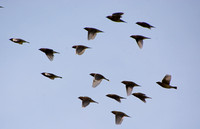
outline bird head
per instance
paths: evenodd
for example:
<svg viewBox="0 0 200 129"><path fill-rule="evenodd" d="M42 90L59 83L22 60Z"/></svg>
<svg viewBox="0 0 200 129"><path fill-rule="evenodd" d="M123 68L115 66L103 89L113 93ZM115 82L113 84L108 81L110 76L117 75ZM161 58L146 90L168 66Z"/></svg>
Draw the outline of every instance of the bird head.
<svg viewBox="0 0 200 129"><path fill-rule="evenodd" d="M94 77L95 75L95 73L90 73L90 75Z"/></svg>
<svg viewBox="0 0 200 129"><path fill-rule="evenodd" d="M76 49L77 46L75 45L71 47L74 48Z"/></svg>

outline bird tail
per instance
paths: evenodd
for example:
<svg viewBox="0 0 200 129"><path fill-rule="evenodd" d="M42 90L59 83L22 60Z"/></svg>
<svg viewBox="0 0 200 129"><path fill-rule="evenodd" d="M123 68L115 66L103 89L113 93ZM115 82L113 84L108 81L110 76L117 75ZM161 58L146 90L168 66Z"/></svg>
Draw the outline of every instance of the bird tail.
<svg viewBox="0 0 200 129"><path fill-rule="evenodd" d="M109 79L105 78L105 80L109 81Z"/></svg>
<svg viewBox="0 0 200 129"><path fill-rule="evenodd" d="M61 54L59 52L53 51L53 53Z"/></svg>
<svg viewBox="0 0 200 129"><path fill-rule="evenodd" d="M57 78L61 78L62 80L62 77L60 76L55 77Z"/></svg>

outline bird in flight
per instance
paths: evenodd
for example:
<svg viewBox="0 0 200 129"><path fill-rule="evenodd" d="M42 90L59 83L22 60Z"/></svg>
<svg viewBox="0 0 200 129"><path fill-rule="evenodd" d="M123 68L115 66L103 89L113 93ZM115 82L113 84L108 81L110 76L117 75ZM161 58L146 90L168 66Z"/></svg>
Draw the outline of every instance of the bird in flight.
<svg viewBox="0 0 200 129"><path fill-rule="evenodd" d="M54 53L60 54L60 53L53 50L54 49L44 48L40 48L39 50L45 53L49 60L52 61L53 61L54 55Z"/></svg>
<svg viewBox="0 0 200 129"><path fill-rule="evenodd" d="M125 84L126 88L127 96L131 95L133 88L133 87L137 87L141 85L139 85L134 82L130 81L122 81L121 83Z"/></svg>
<svg viewBox="0 0 200 129"><path fill-rule="evenodd" d="M152 28L156 28L155 27L145 22L136 22L136 24L142 27L150 29Z"/></svg>
<svg viewBox="0 0 200 129"><path fill-rule="evenodd" d="M19 38L10 38L9 40L15 43L17 43L21 45L24 43L30 43L24 40Z"/></svg>
<svg viewBox="0 0 200 129"><path fill-rule="evenodd" d="M82 100L82 107L86 107L87 106L91 103L97 103L97 104L99 103L93 100L89 97L85 96L79 96L81 97L77 97L81 100Z"/></svg>
<svg viewBox="0 0 200 129"><path fill-rule="evenodd" d="M136 97L145 103L146 103L146 100L144 100L148 98L151 99L151 97L149 97L142 93L138 92L139 93L133 93L132 95Z"/></svg>
<svg viewBox="0 0 200 129"><path fill-rule="evenodd" d="M108 81L110 80L106 78L102 75L97 73L91 73L90 75L94 77L92 85L93 88L97 87L101 82L103 79L104 79Z"/></svg>
<svg viewBox="0 0 200 129"><path fill-rule="evenodd" d="M63 78L61 77L51 73L44 72L40 74L45 75L43 76L47 77L52 80L54 80L56 78Z"/></svg>
<svg viewBox="0 0 200 129"><path fill-rule="evenodd" d="M97 33L104 32L95 28L85 27L84 29L88 31L88 40L92 40L96 37Z"/></svg>
<svg viewBox="0 0 200 129"><path fill-rule="evenodd" d="M143 45L143 40L146 39L150 39L150 38L140 35L131 35L130 37L134 38L136 41L140 49L142 49Z"/></svg>
<svg viewBox="0 0 200 129"><path fill-rule="evenodd" d="M85 51L86 49L91 48L83 45L75 45L73 46L71 47L75 49L76 49L76 54L78 55L82 55Z"/></svg>
<svg viewBox="0 0 200 129"><path fill-rule="evenodd" d="M127 99L125 98L115 94L107 94L106 96L111 98L119 102L120 103L121 103L121 99Z"/></svg>
<svg viewBox="0 0 200 129"><path fill-rule="evenodd" d="M163 82L156 82L157 84L164 88L171 89L172 88L177 89L177 86L171 86L170 83L171 79L171 75L167 74L166 74L162 81Z"/></svg>
<svg viewBox="0 0 200 129"><path fill-rule="evenodd" d="M124 13L120 12L116 12L118 13L114 13L111 15L106 17L109 19L115 22L122 22L127 23L121 19L121 18Z"/></svg>
<svg viewBox="0 0 200 129"><path fill-rule="evenodd" d="M124 117L131 117L126 114L120 111L112 111L112 112L115 116L115 124L120 125L122 122Z"/></svg>

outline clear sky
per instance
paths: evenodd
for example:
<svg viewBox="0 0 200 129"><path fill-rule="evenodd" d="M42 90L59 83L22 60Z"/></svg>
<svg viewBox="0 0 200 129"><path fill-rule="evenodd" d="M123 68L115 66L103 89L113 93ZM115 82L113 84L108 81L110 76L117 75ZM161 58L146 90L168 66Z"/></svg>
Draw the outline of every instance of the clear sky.
<svg viewBox="0 0 200 129"><path fill-rule="evenodd" d="M1 25L0 35L0 73L0 129L66 129L70 128L77 129L134 129L198 129L200 125L199 121L200 117L200 88L198 80L200 73L200 44L198 38L200 35L200 1L198 0L96 0L1 0L0 3L4 8L0 8ZM125 86L120 82L124 80L133 81L141 86L133 89L133 92L141 92L152 98L147 100L146 104L135 97L126 95ZM164 89L156 84L157 81L161 81L166 74L172 74L171 84L176 85L179 89ZM110 80L109 82L103 80L101 84L96 88L92 88L92 77L89 73L100 73ZM115 120L114 115L110 112L114 110L124 112L132 118L125 118L121 125L115 125ZM104 31L104 33L99 33L94 40L87 40L87 31L83 29L85 27L93 27ZM43 47L53 49L59 52L52 62L38 49ZM116 12L124 12L122 19L128 23L115 23L105 17ZM81 108L81 101L77 98L80 96L89 96L100 104L91 104L85 108ZM143 49L139 49L135 40L129 37L137 34L146 36L152 38L144 40L144 44ZM85 45L91 47L81 56L75 54L75 50L71 48L74 45ZM113 93L128 98L119 103L105 96L105 94ZM51 80L40 74L43 72L49 72L64 77L60 79ZM14 43L9 40L11 38L21 38L30 42L30 44L19 45ZM141 21L147 22L156 27L150 30L139 26L134 23Z"/></svg>

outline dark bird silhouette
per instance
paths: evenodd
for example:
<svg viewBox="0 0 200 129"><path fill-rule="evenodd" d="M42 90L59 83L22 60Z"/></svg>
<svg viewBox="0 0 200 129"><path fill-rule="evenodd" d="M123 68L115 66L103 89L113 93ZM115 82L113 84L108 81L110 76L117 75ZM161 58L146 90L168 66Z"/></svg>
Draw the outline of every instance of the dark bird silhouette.
<svg viewBox="0 0 200 129"><path fill-rule="evenodd" d="M91 40L95 38L97 34L97 33L104 32L95 28L85 27L84 29L88 31L88 40Z"/></svg>
<svg viewBox="0 0 200 129"><path fill-rule="evenodd" d="M0 6L0 8L5 8L2 6Z"/></svg>
<svg viewBox="0 0 200 129"><path fill-rule="evenodd" d="M150 39L150 38L142 36L143 35L131 35L130 37L134 38L136 41L140 49L142 49L143 45L143 40L146 39Z"/></svg>
<svg viewBox="0 0 200 129"><path fill-rule="evenodd" d="M22 39L18 38L12 38L10 39L9 40L15 43L17 43L21 45L24 43L30 43Z"/></svg>
<svg viewBox="0 0 200 129"><path fill-rule="evenodd" d="M123 117L131 117L122 112L118 111L112 111L113 114L115 114L115 124L120 125L122 123L123 119Z"/></svg>
<svg viewBox="0 0 200 129"><path fill-rule="evenodd" d="M113 15L107 16L107 18L115 22L122 22L127 23L125 21L121 20L121 18L124 13L120 12L116 13L111 14Z"/></svg>
<svg viewBox="0 0 200 129"><path fill-rule="evenodd" d="M146 100L144 100L148 98L151 99L151 97L147 97L145 94L141 93L137 92L139 93L133 93L132 95L138 98L145 103L146 103Z"/></svg>
<svg viewBox="0 0 200 129"><path fill-rule="evenodd" d="M53 61L54 55L54 53L60 54L60 53L53 50L54 49L44 48L40 48L39 50L45 53L49 60L52 61Z"/></svg>
<svg viewBox="0 0 200 129"><path fill-rule="evenodd" d="M171 89L172 88L177 89L177 86L171 86L170 83L171 79L171 75L166 74L162 81L163 82L156 82L157 84L164 88Z"/></svg>
<svg viewBox="0 0 200 129"><path fill-rule="evenodd" d="M90 75L94 77L92 87L94 88L98 86L104 78L106 80L109 81L109 80L102 75L97 73L91 73Z"/></svg>
<svg viewBox="0 0 200 129"><path fill-rule="evenodd" d="M127 99L125 98L115 94L107 94L106 96L111 98L119 102L120 103L121 103L121 99Z"/></svg>
<svg viewBox="0 0 200 129"><path fill-rule="evenodd" d="M126 88L127 96L131 95L133 88L134 87L139 86L141 86L135 83L136 82L128 81L122 81L121 83L125 84L126 86Z"/></svg>
<svg viewBox="0 0 200 129"><path fill-rule="evenodd" d="M150 29L152 28L156 28L155 27L145 22L136 22L136 24L142 27Z"/></svg>
<svg viewBox="0 0 200 129"><path fill-rule="evenodd" d="M86 49L91 48L83 45L75 45L71 47L75 49L76 49L76 54L81 55L85 52Z"/></svg>
<svg viewBox="0 0 200 129"><path fill-rule="evenodd" d="M81 100L82 100L82 107L86 107L87 106L92 102L93 103L97 103L97 104L99 103L93 100L89 97L85 96L79 96L81 97L77 97Z"/></svg>
<svg viewBox="0 0 200 129"><path fill-rule="evenodd" d="M133 87L139 86L141 86L135 83L136 82L128 81L122 81L121 83L125 84L126 86L126 90L127 96L131 95L132 91L133 91Z"/></svg>
<svg viewBox="0 0 200 129"><path fill-rule="evenodd" d="M47 77L52 80L54 80L56 78L62 78L62 77L55 75L51 73L44 72L40 74L45 75L43 76Z"/></svg>

